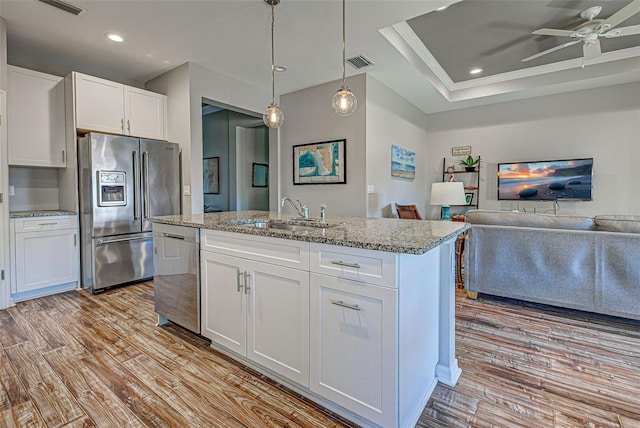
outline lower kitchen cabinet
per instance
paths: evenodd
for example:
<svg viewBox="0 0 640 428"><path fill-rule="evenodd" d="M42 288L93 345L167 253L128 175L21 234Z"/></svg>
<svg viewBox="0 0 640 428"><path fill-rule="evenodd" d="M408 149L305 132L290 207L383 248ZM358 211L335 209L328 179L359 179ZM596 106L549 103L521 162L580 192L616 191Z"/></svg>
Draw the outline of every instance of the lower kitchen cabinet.
<svg viewBox="0 0 640 428"><path fill-rule="evenodd" d="M12 300L17 301L24 300L76 288L79 278L79 258L77 236L77 223L76 216L53 216L51 217L21 218L11 220L11 258L13 268L12 279Z"/></svg>
<svg viewBox="0 0 640 428"><path fill-rule="evenodd" d="M309 320L309 272L207 251L201 251L202 335L216 343L269 369L301 385L309 386L309 344L308 340Z"/></svg>
<svg viewBox="0 0 640 428"><path fill-rule="evenodd" d="M392 426L396 424L398 396L397 317L397 290L325 275L311 273L310 321L310 390L382 426Z"/></svg>

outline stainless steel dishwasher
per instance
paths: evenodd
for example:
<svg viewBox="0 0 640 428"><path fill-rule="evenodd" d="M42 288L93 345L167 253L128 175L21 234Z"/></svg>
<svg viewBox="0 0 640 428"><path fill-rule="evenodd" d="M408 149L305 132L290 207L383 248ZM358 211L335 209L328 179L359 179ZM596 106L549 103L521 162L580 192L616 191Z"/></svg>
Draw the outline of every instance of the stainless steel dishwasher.
<svg viewBox="0 0 640 428"><path fill-rule="evenodd" d="M162 325L170 321L183 327L195 333L200 333L200 298L199 229L195 228L154 223L153 228L155 311L158 315L158 325Z"/></svg>

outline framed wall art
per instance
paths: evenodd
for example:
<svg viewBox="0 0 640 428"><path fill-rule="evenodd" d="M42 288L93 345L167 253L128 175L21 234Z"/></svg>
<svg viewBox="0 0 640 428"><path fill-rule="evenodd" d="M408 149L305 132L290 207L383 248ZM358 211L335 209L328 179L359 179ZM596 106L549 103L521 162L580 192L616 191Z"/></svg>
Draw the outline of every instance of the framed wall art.
<svg viewBox="0 0 640 428"><path fill-rule="evenodd" d="M268 187L268 165L260 163L252 163L252 187Z"/></svg>
<svg viewBox="0 0 640 428"><path fill-rule="evenodd" d="M415 152L396 145L392 145L391 164L391 176L408 179L415 180Z"/></svg>
<svg viewBox="0 0 640 428"><path fill-rule="evenodd" d="M315 143L310 143L293 146L293 181L294 185L308 184L342 184L346 183L346 139L337 140Z"/></svg>
<svg viewBox="0 0 640 428"><path fill-rule="evenodd" d="M208 194L220 194L219 183L219 157L212 157L203 159L203 193Z"/></svg>

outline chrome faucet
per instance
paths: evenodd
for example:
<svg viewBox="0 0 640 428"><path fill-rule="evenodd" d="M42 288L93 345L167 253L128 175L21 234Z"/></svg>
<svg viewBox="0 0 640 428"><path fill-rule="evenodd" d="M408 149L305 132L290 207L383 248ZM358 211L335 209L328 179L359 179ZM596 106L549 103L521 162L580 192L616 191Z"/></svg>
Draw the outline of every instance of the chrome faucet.
<svg viewBox="0 0 640 428"><path fill-rule="evenodd" d="M288 201L292 207L293 207L300 217L304 219L308 219L309 217L309 210L307 205L303 205L299 199L294 200L297 202L295 202L287 197L283 197L281 200L281 207L284 207L286 201Z"/></svg>

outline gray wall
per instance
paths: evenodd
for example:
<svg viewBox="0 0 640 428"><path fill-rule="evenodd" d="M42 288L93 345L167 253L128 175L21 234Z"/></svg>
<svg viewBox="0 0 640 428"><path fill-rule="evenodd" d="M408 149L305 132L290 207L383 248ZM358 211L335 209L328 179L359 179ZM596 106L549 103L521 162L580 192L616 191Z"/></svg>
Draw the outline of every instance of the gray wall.
<svg viewBox="0 0 640 428"><path fill-rule="evenodd" d="M281 96L281 107L285 115L285 120L280 129L279 160L280 197L300 198L303 203L308 204L312 215L317 216L319 212L321 202L327 205L328 215L339 215L366 216L366 88L366 76L363 74L348 78L348 85L358 98L358 108L355 113L347 117L337 116L332 109L330 100L340 85L339 81L329 83L287 94ZM337 140L346 138L347 184L307 185L293 185L292 146L300 144ZM291 212L288 205L285 210Z"/></svg>
<svg viewBox="0 0 640 428"><path fill-rule="evenodd" d="M640 169L637 164L640 157L640 84L629 84L593 89L429 115L428 119L427 182L441 181L442 157L452 158L451 147L471 144L474 155L481 155L483 159L481 178L480 208L510 210L524 207L528 212L551 210L551 202L514 202L497 200L497 163L506 162L594 157L592 201L560 202L560 213L592 215L610 213L640 214L640 200L637 196L637 187L640 182ZM438 207L431 207L429 218L438 218Z"/></svg>
<svg viewBox="0 0 640 428"><path fill-rule="evenodd" d="M426 143L427 139L426 122L428 116L377 80L367 75L367 89L366 93L367 117L366 129L367 141L367 158L366 167L367 185L374 185L374 193L367 195L367 217L381 217L395 215L395 203L404 204L416 204L421 215L425 214L426 195L425 188L431 184L426 182ZM416 153L416 175L414 180L391 176L391 147L393 143Z"/></svg>
<svg viewBox="0 0 640 428"><path fill-rule="evenodd" d="M225 211L229 211L229 166L230 162L229 155L229 111L222 110L217 112L208 114L202 117L203 140L203 158L215 157L219 157L219 194L204 194L205 211L220 210Z"/></svg>
<svg viewBox="0 0 640 428"><path fill-rule="evenodd" d="M15 196L9 196L10 211L45 210L55 210L59 208L59 197L57 169L47 168L17 167L13 166L9 168L9 185L14 186Z"/></svg>

